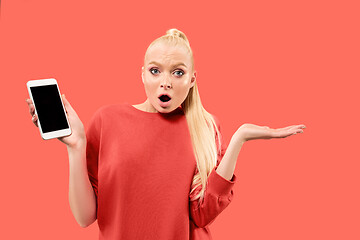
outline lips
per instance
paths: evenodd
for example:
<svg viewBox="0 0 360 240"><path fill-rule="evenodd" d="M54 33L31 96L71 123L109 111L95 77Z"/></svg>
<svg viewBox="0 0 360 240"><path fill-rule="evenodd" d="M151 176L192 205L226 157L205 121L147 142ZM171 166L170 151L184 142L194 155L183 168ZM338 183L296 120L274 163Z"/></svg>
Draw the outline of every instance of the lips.
<svg viewBox="0 0 360 240"><path fill-rule="evenodd" d="M161 94L157 97L161 100L159 101L166 102L167 102L171 100L171 96L169 94L165 93Z"/></svg>
<svg viewBox="0 0 360 240"><path fill-rule="evenodd" d="M159 101L159 105L163 108L165 108L169 107L172 101L171 102L171 97L170 95L166 93L163 93L158 96Z"/></svg>

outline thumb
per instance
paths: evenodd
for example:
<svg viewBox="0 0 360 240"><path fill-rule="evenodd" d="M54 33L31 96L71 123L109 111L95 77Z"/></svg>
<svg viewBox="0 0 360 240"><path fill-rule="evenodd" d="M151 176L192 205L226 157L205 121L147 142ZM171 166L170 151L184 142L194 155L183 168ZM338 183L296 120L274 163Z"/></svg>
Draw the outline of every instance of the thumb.
<svg viewBox="0 0 360 240"><path fill-rule="evenodd" d="M65 97L65 94L62 94L62 97L64 105L66 112L72 111L72 112L74 111L72 107L68 101Z"/></svg>

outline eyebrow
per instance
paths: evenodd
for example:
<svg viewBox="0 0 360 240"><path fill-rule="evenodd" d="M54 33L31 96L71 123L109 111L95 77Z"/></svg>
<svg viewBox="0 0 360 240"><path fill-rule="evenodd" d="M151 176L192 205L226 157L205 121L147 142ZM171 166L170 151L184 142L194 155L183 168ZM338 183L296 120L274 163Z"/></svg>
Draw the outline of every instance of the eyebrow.
<svg viewBox="0 0 360 240"><path fill-rule="evenodd" d="M171 67L176 67L181 65L187 68L187 67L184 63L180 62L175 64ZM155 61L152 61L148 64L153 64L157 65L162 66L161 64Z"/></svg>

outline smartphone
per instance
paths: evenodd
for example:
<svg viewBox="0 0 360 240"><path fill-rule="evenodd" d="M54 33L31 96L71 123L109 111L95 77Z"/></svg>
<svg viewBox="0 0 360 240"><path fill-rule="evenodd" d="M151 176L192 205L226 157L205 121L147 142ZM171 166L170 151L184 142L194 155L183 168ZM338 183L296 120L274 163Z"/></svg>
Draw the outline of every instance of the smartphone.
<svg viewBox="0 0 360 240"><path fill-rule="evenodd" d="M45 140L71 135L71 130L70 126L64 106L62 100L57 82L53 77L49 79L31 80L27 82L27 86L30 97L35 107L35 112L38 117L38 125L42 138Z"/></svg>

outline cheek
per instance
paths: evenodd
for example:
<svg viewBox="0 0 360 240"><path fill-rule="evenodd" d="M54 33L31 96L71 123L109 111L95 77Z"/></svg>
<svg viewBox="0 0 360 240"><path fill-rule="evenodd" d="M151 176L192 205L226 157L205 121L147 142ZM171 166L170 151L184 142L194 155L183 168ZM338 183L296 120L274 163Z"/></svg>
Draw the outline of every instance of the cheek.
<svg viewBox="0 0 360 240"><path fill-rule="evenodd" d="M158 85L156 82L157 81L151 81L150 79L150 81L146 79L144 79L144 85L145 91L148 97L149 97L156 94L156 90Z"/></svg>
<svg viewBox="0 0 360 240"><path fill-rule="evenodd" d="M177 86L179 88L185 88L189 87L190 83L190 80L192 79L186 78L177 79L175 78L172 82L174 86Z"/></svg>
<svg viewBox="0 0 360 240"><path fill-rule="evenodd" d="M177 85L177 87L183 91L188 91L190 87L190 83L191 83L190 79L186 79L179 81Z"/></svg>
<svg viewBox="0 0 360 240"><path fill-rule="evenodd" d="M175 90L174 92L177 98L181 99L186 98L187 95L189 91L189 83L187 82L182 82L180 83L179 83L174 86L174 90Z"/></svg>

